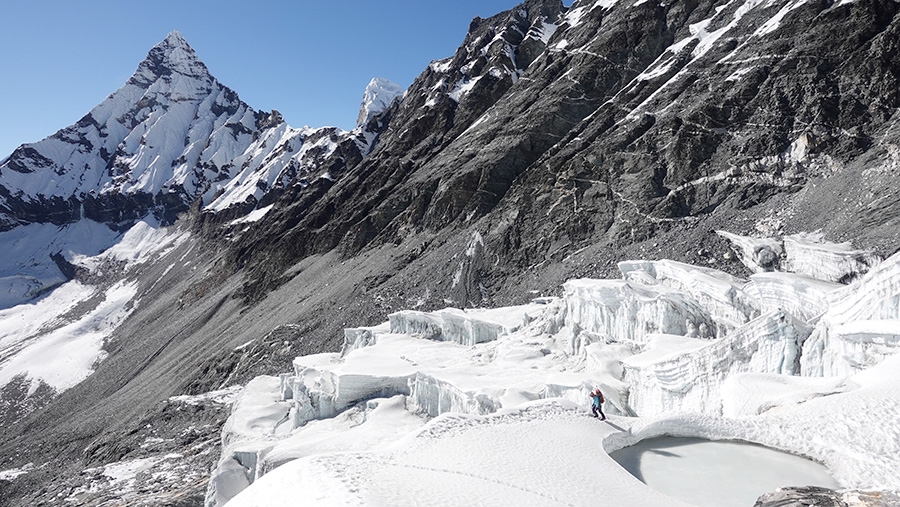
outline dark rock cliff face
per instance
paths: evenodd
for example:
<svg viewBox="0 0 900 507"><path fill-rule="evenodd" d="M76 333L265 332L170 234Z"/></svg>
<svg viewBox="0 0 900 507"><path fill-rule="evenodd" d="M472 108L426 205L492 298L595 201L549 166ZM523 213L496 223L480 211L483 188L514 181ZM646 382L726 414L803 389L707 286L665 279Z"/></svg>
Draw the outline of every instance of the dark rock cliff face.
<svg viewBox="0 0 900 507"><path fill-rule="evenodd" d="M713 5L687 2L666 7L646 2L629 15L659 22L647 29L649 53L644 61L661 59L647 70L666 68L665 72L612 90L616 93L527 171L505 203L506 213L517 213L517 221L502 234L500 242L526 237L515 255L531 262L555 242L571 243L576 248L601 240L616 245L639 241L725 210L746 210L765 203L775 195L803 191L809 182L847 172L864 153L888 152L895 141L883 136L897 108L896 94L871 92L895 82L899 60L884 49L895 38L897 5L891 2L831 6L826 3L807 3L782 17L779 28L758 36L780 6L748 12L739 27L727 31L707 48L699 47L709 39L689 43L678 53L662 52L669 43L690 38L688 27L713 16L705 30L712 33L738 14L728 8L711 15ZM819 219L816 223L785 223L786 227L825 227L829 221ZM592 47L592 53L614 54L610 47ZM881 220L896 220L896 213L879 215ZM859 68L873 69L861 76ZM541 233L532 233L536 223Z"/></svg>
<svg viewBox="0 0 900 507"><path fill-rule="evenodd" d="M376 244L400 244L422 232L439 239L422 253L432 253L456 231L481 232L495 262L482 275L502 294L509 278L527 267L557 262L578 251L603 245L598 254L606 265L633 247L660 235L675 234L683 239L675 254L684 258L700 243L717 243L710 229L731 226L746 232L751 223L722 223L738 211L758 221L768 217L785 230L826 229L838 239L857 237L890 254L897 246L897 238L852 227L852 223L896 224L895 200L888 197L894 178L896 83L900 62L896 53L897 6L894 2L785 4L756 2L734 3L687 1L668 4L649 2L603 8L591 2L576 2L566 15L556 2L533 2L489 20L474 20L464 44L452 59L432 64L382 119L387 125L375 151L334 186L314 199L298 197L268 219L266 230L243 238L239 265L251 267L250 292L266 292L286 267L307 255L339 248L348 257ZM879 204L877 216L820 196L841 179L840 190ZM459 101L433 93L476 76L482 76ZM533 27L545 21L560 24L546 42L539 38L513 39L507 34L536 33ZM862 159L871 159L887 169L861 178ZM514 61L528 66L512 73L508 54L522 55ZM258 245L284 244L260 257ZM594 263L585 273L604 271ZM438 303L448 296L431 291Z"/></svg>
<svg viewBox="0 0 900 507"><path fill-rule="evenodd" d="M742 269L715 230L768 235L819 230L831 241L847 241L887 256L900 248L900 204L894 193L900 178L900 87L900 5L890 0L843 2L738 1L612 2L577 1L567 10L560 1L530 0L510 11L472 22L462 46L452 58L433 62L389 109L369 120L375 146L364 158L355 138L334 139L337 148L276 169L287 175L264 196L214 214L195 205L188 220L199 240L129 274L139 278L142 303L116 334L109 356L92 376L13 427L0 445L0 457L21 466L17 449L29 448L34 460L52 461L76 477L82 467L140 455L141 425L169 396L214 389L287 364L294 355L340 348L343 328L376 324L398 309L521 303L536 295L556 293L564 279L585 276L617 276L616 262L628 258L672 258L741 273ZM26 504L54 498L51 473L15 495ZM44 163L26 146L1 169L24 174ZM27 220L9 208L10 192L0 187L0 229ZM236 227L228 222L254 208L270 204L273 208L261 221ZM114 221L129 218L110 195L95 205ZM75 202L63 197L55 208L70 213L95 206L89 197ZM234 174L235 169L224 164L209 172ZM15 164L27 154L32 165ZM260 337L252 347L235 348Z"/></svg>
<svg viewBox="0 0 900 507"><path fill-rule="evenodd" d="M386 125L373 152L331 187L303 188L287 196L255 232L243 238L237 249L239 265L250 264L254 279L248 289L250 296L269 290L286 267L307 255L338 248L347 255L354 255L378 237L383 243L397 230L439 229L470 208L482 214L497 202L514 177L550 145L546 142L533 147L522 122L510 139L499 138L499 133L491 131L474 141L460 138L490 108L506 96L520 76L527 73L517 55L525 40L531 50L544 44L537 30L545 23L560 22L564 8L559 1L531 1L514 10L484 20L476 19L457 54L450 59L434 63L413 83L402 102L397 102L377 120ZM479 174L482 166L499 165L489 173ZM274 242L278 246L264 251L259 246ZM497 148L483 146L497 136ZM503 125L501 118L490 125ZM461 158L467 165L458 167Z"/></svg>

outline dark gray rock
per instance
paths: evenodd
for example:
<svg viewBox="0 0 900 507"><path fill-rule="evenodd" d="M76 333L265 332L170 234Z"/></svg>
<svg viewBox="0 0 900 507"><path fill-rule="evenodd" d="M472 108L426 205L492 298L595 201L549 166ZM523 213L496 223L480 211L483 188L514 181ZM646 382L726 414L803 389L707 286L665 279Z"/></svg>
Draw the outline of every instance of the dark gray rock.
<svg viewBox="0 0 900 507"><path fill-rule="evenodd" d="M821 487L806 486L808 487L795 487L781 488L775 492L765 494L760 497L753 507L805 507L809 506L822 507L892 507L900 505L900 496L897 492L885 491L859 491L847 490L837 491Z"/></svg>

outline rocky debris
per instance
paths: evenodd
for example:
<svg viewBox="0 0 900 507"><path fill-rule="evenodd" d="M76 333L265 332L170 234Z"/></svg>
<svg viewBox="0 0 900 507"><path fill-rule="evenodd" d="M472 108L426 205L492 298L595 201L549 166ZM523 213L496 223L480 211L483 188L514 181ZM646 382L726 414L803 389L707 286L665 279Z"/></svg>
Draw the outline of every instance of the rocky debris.
<svg viewBox="0 0 900 507"><path fill-rule="evenodd" d="M199 367L197 376L186 388L187 393L200 393L217 389L230 385L242 385L257 376L272 371L286 372L292 370L292 359L309 351L302 337L311 330L303 326L289 324L279 326L260 339L251 340L229 351L225 351L210 358Z"/></svg>
<svg viewBox="0 0 900 507"><path fill-rule="evenodd" d="M900 505L900 493L888 491L858 491L852 490L836 491L826 488L810 486L806 487L800 487L780 488L778 491L761 496L754 505L754 507L804 507L808 506L827 507L888 507Z"/></svg>
<svg viewBox="0 0 900 507"><path fill-rule="evenodd" d="M84 450L83 458L71 462L63 457L30 469L24 474L0 482L0 491L30 491L19 500L22 505L51 505L61 502L75 506L110 506L119 505L184 507L202 505L210 472L219 458L219 433L230 411L231 397L206 396L187 400L174 398L157 406L144 417L133 422L128 429L101 437ZM63 470L64 480L46 480ZM42 484L41 488L33 488L34 484Z"/></svg>
<svg viewBox="0 0 900 507"><path fill-rule="evenodd" d="M29 413L42 407L51 401L56 394L55 389L39 379L37 388L31 391L31 380L24 373L15 376L10 382L0 388L0 427L9 426L23 418Z"/></svg>

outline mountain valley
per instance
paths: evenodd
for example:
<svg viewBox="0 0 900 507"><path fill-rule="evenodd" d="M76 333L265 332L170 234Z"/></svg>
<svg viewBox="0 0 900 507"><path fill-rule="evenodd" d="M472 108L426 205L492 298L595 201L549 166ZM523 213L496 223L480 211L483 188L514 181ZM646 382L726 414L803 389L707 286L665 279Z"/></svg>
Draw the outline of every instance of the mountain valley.
<svg viewBox="0 0 900 507"><path fill-rule="evenodd" d="M558 319L533 309L516 317L532 324L506 327L494 341L527 332L592 337L583 344L627 344L637 357L652 333L688 336L681 302L671 321L623 319L645 327L624 339L624 321L563 320L581 304L573 279L612 279L649 284L670 267L635 267L623 261L674 262L688 270L678 289L721 279L745 292L769 290L809 334L830 307L805 315L803 305L826 300L837 309L856 287L874 287L882 313L839 322L898 321L900 292L890 268L900 247L900 202L895 194L900 170L900 5L893 1L691 0L660 3L628 0L528 0L508 11L472 21L456 54L431 63L407 90L378 78L365 91L356 129L290 127L276 111L257 111L216 80L177 30L152 49L126 84L74 124L43 140L21 146L0 162L0 240L8 253L0 271L0 426L0 505L212 505L210 479L228 455L222 432L261 376L300 376L296 358L334 353L349 357L372 344L346 342L357 331L391 321L391 332L371 331L376 340L434 332L409 312L437 319L445 307L477 312L531 305L557 306ZM567 368L615 389L615 417L664 417L672 403L639 400L649 380L597 375L586 348L559 353ZM700 435L735 438L750 434L798 453L816 450L784 444L794 430L777 437L730 422L712 431L689 418L679 421ZM697 320L692 338L735 338L742 326L771 310L763 296L738 324ZM829 370L801 344L792 378L854 376L863 370ZM866 368L888 363L900 342L900 327L878 334L879 353L866 349ZM574 382L559 395L574 404L548 407L548 417L575 410L585 386ZM799 274L816 281L784 283L777 290L765 285L767 273ZM366 415L366 401L407 394L401 389L342 401ZM852 490L899 490L897 483L842 484ZM414 413L452 427L420 398ZM720 411L689 399L681 409L721 417ZM633 435L656 436L652 422L636 421ZM881 434L890 450L900 444L896 429ZM556 357L556 344L522 352ZM547 391L523 389L523 399Z"/></svg>

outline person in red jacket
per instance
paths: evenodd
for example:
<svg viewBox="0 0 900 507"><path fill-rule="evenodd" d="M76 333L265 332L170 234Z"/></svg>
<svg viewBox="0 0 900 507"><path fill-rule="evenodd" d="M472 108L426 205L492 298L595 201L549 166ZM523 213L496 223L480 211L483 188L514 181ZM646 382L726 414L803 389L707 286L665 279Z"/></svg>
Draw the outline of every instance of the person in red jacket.
<svg viewBox="0 0 900 507"><path fill-rule="evenodd" d="M601 421L606 419L605 415L602 410L602 404L605 400L603 395L599 388L597 388L591 393L592 403L592 410L594 417L600 417Z"/></svg>

